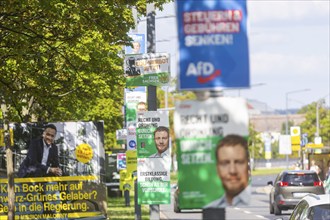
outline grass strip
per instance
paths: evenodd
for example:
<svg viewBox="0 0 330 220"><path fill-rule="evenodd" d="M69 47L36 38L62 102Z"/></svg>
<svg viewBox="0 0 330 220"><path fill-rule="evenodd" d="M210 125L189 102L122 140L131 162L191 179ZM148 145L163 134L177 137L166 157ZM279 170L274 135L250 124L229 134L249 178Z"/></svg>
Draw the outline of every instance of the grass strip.
<svg viewBox="0 0 330 220"><path fill-rule="evenodd" d="M127 207L125 204L125 200L124 197L112 197L108 198L108 206L107 211L108 215L108 219L115 220L135 220L134 196L130 196L130 206ZM149 209L149 205L141 205L141 216L142 220L149 220L150 218Z"/></svg>

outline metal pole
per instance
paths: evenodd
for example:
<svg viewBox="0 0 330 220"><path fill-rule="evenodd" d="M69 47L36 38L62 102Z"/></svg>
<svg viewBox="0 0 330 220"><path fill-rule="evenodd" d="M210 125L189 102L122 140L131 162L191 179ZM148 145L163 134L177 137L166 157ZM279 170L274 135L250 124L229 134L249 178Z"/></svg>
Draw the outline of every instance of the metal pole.
<svg viewBox="0 0 330 220"><path fill-rule="evenodd" d="M288 116L288 94L290 93L286 93L286 121L285 130L287 136L288 134L288 119L289 121ZM289 165L288 153L287 155L286 153L286 164L287 164L286 168L288 169Z"/></svg>
<svg viewBox="0 0 330 220"><path fill-rule="evenodd" d="M316 108L316 132L315 136L318 137L319 137L319 105L320 101L317 101Z"/></svg>
<svg viewBox="0 0 330 220"><path fill-rule="evenodd" d="M135 196L134 197L135 213L135 220L141 220L141 207L142 206L138 205L138 193L137 180L134 180L134 192Z"/></svg>
<svg viewBox="0 0 330 220"><path fill-rule="evenodd" d="M134 206L135 216L135 220L140 220L142 219L141 214L141 205L138 204L138 192L137 181L135 178L134 183ZM138 23L137 12L136 8L133 7L132 9L132 13L134 18L135 23L135 27L132 31L132 32L137 33L138 31ZM126 206L130 206L129 190L128 193L125 189L124 194L125 198ZM126 108L125 109L126 111Z"/></svg>
<svg viewBox="0 0 330 220"><path fill-rule="evenodd" d="M155 8L153 3L149 3L151 4L147 4L147 52L150 53L154 53L156 52L156 48L155 39L156 39L155 34ZM156 86L148 86L147 90L148 90L147 98L148 106L148 111L156 111L157 109L157 90ZM160 211L159 204L154 204L156 205L151 205L149 206L150 214L150 220L159 220L160 218Z"/></svg>

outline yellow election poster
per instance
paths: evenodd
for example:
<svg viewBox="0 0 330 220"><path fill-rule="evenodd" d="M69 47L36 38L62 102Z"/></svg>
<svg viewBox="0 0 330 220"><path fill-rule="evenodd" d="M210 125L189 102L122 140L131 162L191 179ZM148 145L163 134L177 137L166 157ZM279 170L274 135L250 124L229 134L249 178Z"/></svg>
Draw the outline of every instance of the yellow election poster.
<svg viewBox="0 0 330 220"><path fill-rule="evenodd" d="M137 177L137 151L135 150L128 150L130 151L126 151L126 162L127 172L131 174L134 179Z"/></svg>
<svg viewBox="0 0 330 220"><path fill-rule="evenodd" d="M301 143L300 137L301 133L300 131L300 127L296 126L292 127L290 127L291 142L292 146L292 151L299 151L300 149L300 141Z"/></svg>
<svg viewBox="0 0 330 220"><path fill-rule="evenodd" d="M120 170L120 190L124 191L125 190L129 190L133 189L134 185L133 180L131 175L132 174L126 171L128 170L124 169L122 170Z"/></svg>
<svg viewBox="0 0 330 220"><path fill-rule="evenodd" d="M104 163L105 157L103 138L104 134L103 122L57 122L53 123L10 124L15 134L13 141L15 149L28 149L26 150L17 150L14 160L18 163L14 163L15 219L47 219L70 220L84 218L88 218L107 219L107 195L106 186L102 177L105 173ZM0 220L7 219L9 209L8 206L8 177L0 175ZM44 157L43 150L48 148L48 156Z"/></svg>

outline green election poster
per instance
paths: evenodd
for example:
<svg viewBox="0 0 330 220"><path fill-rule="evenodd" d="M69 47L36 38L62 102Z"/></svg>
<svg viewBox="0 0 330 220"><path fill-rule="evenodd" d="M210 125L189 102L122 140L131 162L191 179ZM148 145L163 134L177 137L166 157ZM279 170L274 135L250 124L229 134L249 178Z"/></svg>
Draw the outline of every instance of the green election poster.
<svg viewBox="0 0 330 220"><path fill-rule="evenodd" d="M138 174L138 204L170 204L171 197L170 180L171 151L170 144L169 122L168 113L164 111L149 111L147 112L139 112L137 116L137 127L136 131L137 137L137 144L138 162L137 166Z"/></svg>
<svg viewBox="0 0 330 220"><path fill-rule="evenodd" d="M180 209L200 209L212 201L221 197L224 193L224 189L217 173L215 151L217 145L219 141L229 134L237 134L248 138L248 114L245 99L239 98L215 97L217 98L209 98L203 101L195 100L189 100L178 102L176 104L174 116L174 127L176 138L178 169L178 181L179 193L178 200Z"/></svg>

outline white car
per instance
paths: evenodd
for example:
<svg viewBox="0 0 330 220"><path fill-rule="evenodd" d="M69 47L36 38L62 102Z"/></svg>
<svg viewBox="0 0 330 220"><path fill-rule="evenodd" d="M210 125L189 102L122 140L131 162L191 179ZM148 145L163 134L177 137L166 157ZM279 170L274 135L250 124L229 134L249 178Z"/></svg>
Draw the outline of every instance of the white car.
<svg viewBox="0 0 330 220"><path fill-rule="evenodd" d="M330 218L330 195L328 194L323 194L319 195L313 194L309 194L307 195L301 199L293 211L289 219L290 220L329 220Z"/></svg>

